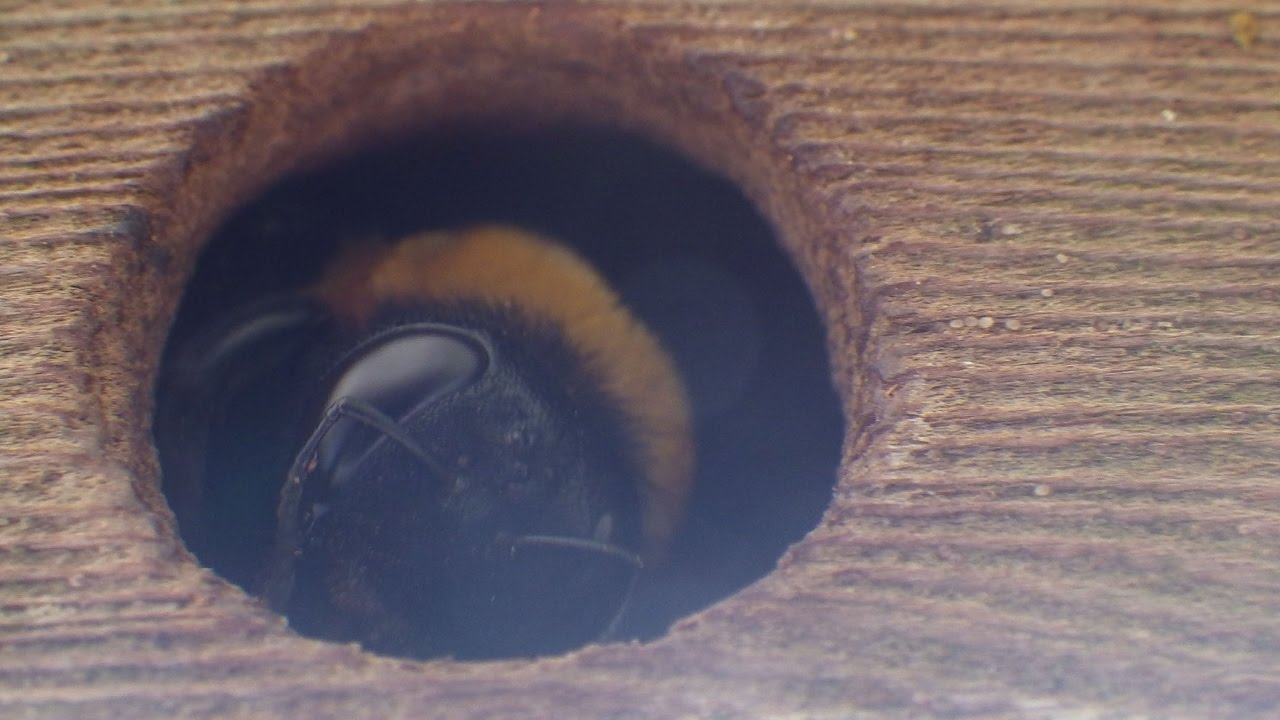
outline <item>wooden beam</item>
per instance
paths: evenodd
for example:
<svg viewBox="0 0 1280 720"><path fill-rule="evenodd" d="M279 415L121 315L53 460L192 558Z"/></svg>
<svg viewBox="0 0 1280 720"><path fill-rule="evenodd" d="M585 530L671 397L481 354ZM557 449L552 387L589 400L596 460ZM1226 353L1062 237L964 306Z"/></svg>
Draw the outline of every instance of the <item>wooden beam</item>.
<svg viewBox="0 0 1280 720"><path fill-rule="evenodd" d="M1244 26L1230 4L1205 0L746 3L620 2L574 3L67 1L0 8L0 670L0 714L17 717L850 717L1273 717L1280 713L1280 222L1280 9L1263 3ZM822 307L851 431L838 487L825 520L764 579L649 644L596 647L542 662L408 663L300 638L237 590L204 571L182 550L160 493L149 434L150 384L173 307L201 243L231 209L283 174L409 131L499 117L521 124L583 118L654 136L737 181L778 228Z"/></svg>

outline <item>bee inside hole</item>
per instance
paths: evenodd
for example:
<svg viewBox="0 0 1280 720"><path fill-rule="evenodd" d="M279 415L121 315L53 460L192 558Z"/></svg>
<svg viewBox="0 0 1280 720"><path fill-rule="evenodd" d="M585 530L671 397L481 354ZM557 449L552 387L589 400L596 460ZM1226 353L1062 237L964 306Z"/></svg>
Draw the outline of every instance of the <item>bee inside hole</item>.
<svg viewBox="0 0 1280 720"><path fill-rule="evenodd" d="M725 597L772 570L782 552L816 524L830 497L844 428L825 355L824 334L806 288L759 215L731 184L644 140L614 131L578 127L531 131L494 130L446 133L376 150L282 182L233 216L211 239L196 266L169 336L158 381L155 432L166 493L186 544L200 562L288 617L291 627L305 635L410 658L485 659L556 654L596 641L657 638L677 619Z"/></svg>

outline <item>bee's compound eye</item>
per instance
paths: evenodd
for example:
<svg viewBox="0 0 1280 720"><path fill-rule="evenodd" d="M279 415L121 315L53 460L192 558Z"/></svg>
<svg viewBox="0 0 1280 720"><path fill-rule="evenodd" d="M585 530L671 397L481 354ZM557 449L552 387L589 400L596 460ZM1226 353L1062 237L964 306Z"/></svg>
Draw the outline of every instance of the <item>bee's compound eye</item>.
<svg viewBox="0 0 1280 720"><path fill-rule="evenodd" d="M376 409L392 420L400 421L418 408L471 383L483 372L489 361L487 352L478 343L436 330L419 330L393 336L358 349L330 393L327 404L331 405L342 398L351 398ZM347 477L382 436L378 430L352 420L343 420L334 424L318 447L318 467L335 480Z"/></svg>
<svg viewBox="0 0 1280 720"><path fill-rule="evenodd" d="M330 397L330 403L342 397L356 398L376 407L391 418L399 419L417 406L463 386L477 377L487 364L487 353L476 343L438 332L416 332L396 336L359 350L335 385Z"/></svg>

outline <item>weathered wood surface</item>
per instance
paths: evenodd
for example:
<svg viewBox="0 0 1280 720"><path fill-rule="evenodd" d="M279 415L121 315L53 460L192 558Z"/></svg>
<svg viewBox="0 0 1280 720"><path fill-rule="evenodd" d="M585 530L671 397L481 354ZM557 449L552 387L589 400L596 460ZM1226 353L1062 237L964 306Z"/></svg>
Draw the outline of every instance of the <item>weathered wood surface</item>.
<svg viewBox="0 0 1280 720"><path fill-rule="evenodd" d="M1248 50L1231 39L1231 3L1198 0L695 3L193 2L73 0L3 5L0 18L0 715L7 717L350 716L511 717L1280 717L1280 5L1253 3L1259 38ZM653 645L592 648L561 660L489 665L396 662L290 636L280 622L201 570L180 549L159 494L147 431L148 385L173 304L201 239L235 203L287 169L405 128L496 113L514 117L588 117L642 129L734 177L776 222L821 301L853 432L835 501L823 524L763 582L693 618Z"/></svg>

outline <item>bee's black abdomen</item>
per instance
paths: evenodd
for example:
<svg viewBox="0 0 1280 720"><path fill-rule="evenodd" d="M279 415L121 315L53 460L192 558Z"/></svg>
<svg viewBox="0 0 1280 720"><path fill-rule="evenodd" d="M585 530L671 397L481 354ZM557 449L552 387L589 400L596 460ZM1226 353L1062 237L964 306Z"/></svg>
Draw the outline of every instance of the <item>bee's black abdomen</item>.
<svg viewBox="0 0 1280 720"><path fill-rule="evenodd" d="M329 488L323 476L308 481L299 512L322 515L306 521L289 613L296 627L309 634L362 641L371 648L396 654L483 657L557 652L592 639L604 629L625 598L635 569L620 561L565 547L515 544L520 538L544 536L601 540L638 554L644 545L639 488L645 472L623 408L616 407L574 349L551 325L528 317L517 309L476 302L392 304L378 312L367 335L333 367L336 375L406 327L453 328L475 335L490 354L485 373L467 386L398 418L402 428L443 465L448 478L436 477L405 450L384 439L359 467L360 481Z"/></svg>

